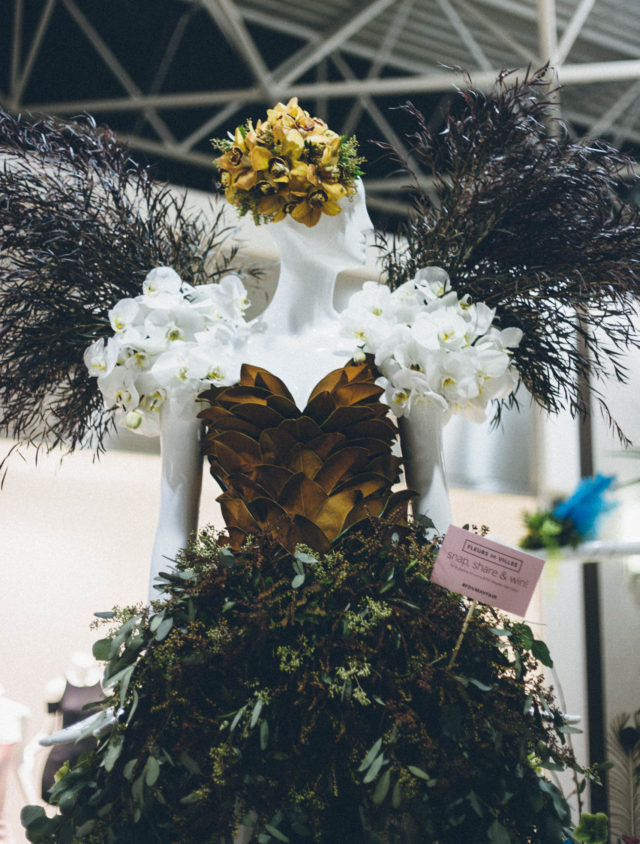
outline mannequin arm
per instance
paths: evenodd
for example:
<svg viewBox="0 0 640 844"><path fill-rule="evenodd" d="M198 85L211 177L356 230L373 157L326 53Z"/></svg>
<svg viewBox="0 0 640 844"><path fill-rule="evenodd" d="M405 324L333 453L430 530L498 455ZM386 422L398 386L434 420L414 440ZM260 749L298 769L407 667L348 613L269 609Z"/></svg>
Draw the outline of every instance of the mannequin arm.
<svg viewBox="0 0 640 844"><path fill-rule="evenodd" d="M173 568L172 562L179 550L185 547L190 535L197 530L200 493L202 477L202 459L200 443L201 422L196 418L194 409L194 418L183 419L173 401L168 401L161 410L161 443L162 457L160 510L152 556L149 586L149 600L157 600L161 595L152 585L160 572Z"/></svg>
<svg viewBox="0 0 640 844"><path fill-rule="evenodd" d="M417 497L413 500L413 509L414 515L420 514L428 517L434 522L436 535L444 535L451 522L451 514L448 489L444 468L442 438L443 414L440 408L429 403L415 403L409 417L399 418L399 425L402 453L404 458L407 487L417 493Z"/></svg>

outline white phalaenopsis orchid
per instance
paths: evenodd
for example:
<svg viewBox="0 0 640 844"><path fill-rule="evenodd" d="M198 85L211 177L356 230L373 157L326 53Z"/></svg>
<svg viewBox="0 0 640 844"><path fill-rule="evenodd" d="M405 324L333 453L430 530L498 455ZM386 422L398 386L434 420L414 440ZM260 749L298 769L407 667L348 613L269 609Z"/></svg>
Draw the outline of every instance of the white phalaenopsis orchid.
<svg viewBox="0 0 640 844"><path fill-rule="evenodd" d="M171 267L158 267L150 271L143 282L141 296L119 300L108 313L114 335L94 342L85 351L84 360L90 374L96 376L107 407L117 407L121 421L132 430L148 435L159 434L159 411L168 399L178 398L186 415L195 415L197 394L210 387L233 384L239 379L241 362L234 352L246 339L247 327L243 313L249 305L245 288L237 275L227 275L218 283L194 287L182 281Z"/></svg>
<svg viewBox="0 0 640 844"><path fill-rule="evenodd" d="M351 299L347 308L340 316L343 333L356 342L354 356L360 358L366 353L374 355L376 364L382 375L376 382L384 389L383 399L397 416L409 415L417 403L430 402L442 408L446 420L454 412L474 421L484 421L489 400L505 398L514 390L518 379L510 351L520 343L523 333L517 328L499 329L493 325L495 311L482 302L472 303L468 296L458 297L445 270L436 266L420 269L414 278L393 291L383 284L368 282Z"/></svg>

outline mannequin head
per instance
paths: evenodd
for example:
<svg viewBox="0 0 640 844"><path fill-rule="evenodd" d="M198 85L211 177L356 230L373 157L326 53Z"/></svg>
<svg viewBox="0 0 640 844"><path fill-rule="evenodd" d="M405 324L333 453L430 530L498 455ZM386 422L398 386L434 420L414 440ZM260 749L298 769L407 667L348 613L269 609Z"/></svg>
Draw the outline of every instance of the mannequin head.
<svg viewBox="0 0 640 844"><path fill-rule="evenodd" d="M329 268L336 274L345 269L363 265L366 258L367 235L374 230L366 208L365 190L362 181L358 178L356 193L351 197L340 200L341 213L335 216L323 215L317 224L310 228L289 217L270 225L269 232L279 249L282 264L287 265L292 269L294 263L311 263Z"/></svg>

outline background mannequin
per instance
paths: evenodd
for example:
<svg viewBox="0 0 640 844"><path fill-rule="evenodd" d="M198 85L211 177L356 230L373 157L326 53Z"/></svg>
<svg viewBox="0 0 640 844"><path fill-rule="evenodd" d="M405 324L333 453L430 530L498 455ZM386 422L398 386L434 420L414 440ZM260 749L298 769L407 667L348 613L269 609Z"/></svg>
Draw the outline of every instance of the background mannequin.
<svg viewBox="0 0 640 844"><path fill-rule="evenodd" d="M29 802L33 802L36 796L29 777L22 762L22 755L21 750L24 738L26 721L30 714L28 708L22 704L12 700L5 695L4 687L0 684L0 843L5 844L13 844L14 840L3 817L4 802L10 771L14 771L18 779L25 798Z"/></svg>

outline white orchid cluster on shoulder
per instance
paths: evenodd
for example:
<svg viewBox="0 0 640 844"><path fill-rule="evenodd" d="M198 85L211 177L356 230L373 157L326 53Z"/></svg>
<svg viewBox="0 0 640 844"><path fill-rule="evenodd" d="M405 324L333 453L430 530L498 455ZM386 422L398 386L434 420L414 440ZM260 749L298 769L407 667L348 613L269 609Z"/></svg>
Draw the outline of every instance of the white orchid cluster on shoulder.
<svg viewBox="0 0 640 844"><path fill-rule="evenodd" d="M96 376L107 407L117 407L118 421L139 433L156 436L160 429L160 411L166 400L179 398L185 414L193 414L196 395L209 387L231 385L239 379L240 365L234 352L246 336L247 326L243 314L249 304L245 287L238 276L229 274L218 283L194 286L185 283L171 267L158 267L150 271L143 282L141 295L120 300L108 313L114 335L94 341L85 351L84 360L91 375Z"/></svg>
<svg viewBox="0 0 640 844"><path fill-rule="evenodd" d="M409 416L417 403L430 402L442 408L446 421L454 412L476 422L485 421L488 401L508 397L519 380L510 352L521 342L522 332L516 328L499 329L493 325L495 311L482 302L472 303L468 296L458 297L445 270L438 267L420 269L414 278L392 291L384 284L366 282L361 291L354 294L340 318L344 335L357 339L357 357L367 353L375 355L375 363L382 375L376 382L385 389L383 399L397 416Z"/></svg>

